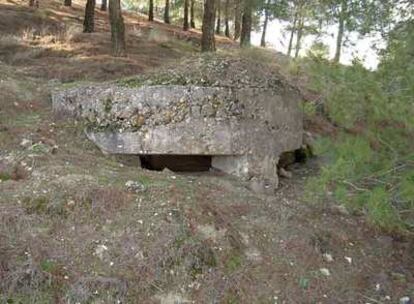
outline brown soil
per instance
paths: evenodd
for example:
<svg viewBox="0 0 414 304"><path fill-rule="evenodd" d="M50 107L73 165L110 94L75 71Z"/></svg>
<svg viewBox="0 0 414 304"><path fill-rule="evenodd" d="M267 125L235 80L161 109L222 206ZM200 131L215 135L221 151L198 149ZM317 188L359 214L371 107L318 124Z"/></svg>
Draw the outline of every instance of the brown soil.
<svg viewBox="0 0 414 304"><path fill-rule="evenodd" d="M41 77L47 79L58 79L65 82L84 80L102 80L113 79L123 76L136 74L161 65L197 51L201 34L199 30L182 31L179 26L167 25L160 22L147 22L144 16L132 13L124 13L127 32L127 42L128 54L126 58L111 58L110 38L107 13L97 10L95 14L96 32L91 34L82 33L83 3L74 2L73 7L65 7L60 3L46 0L41 2L41 8L36 10L28 7L26 2L20 1L1 1L0 3L0 32L5 36L0 44L0 59L8 64L21 67L27 76ZM235 45L232 41L224 37L218 37L218 45ZM12 40L9 35L14 35L17 39Z"/></svg>
<svg viewBox="0 0 414 304"><path fill-rule="evenodd" d="M237 179L215 174L177 174L169 171L157 172L140 169L135 158L124 159L103 155L84 137L82 124L53 117L50 108L49 91L62 82L104 80L136 74L196 52L199 32L184 33L177 27L156 23L147 23L142 16L128 14L128 58L111 58L109 48L109 34L104 13L98 11L98 32L90 35L79 32L83 11L79 2L69 9L53 1L42 1L40 10L31 10L24 2L0 0L0 302L29 303L197 303L397 303L402 296L414 297L414 242L410 236L391 236L375 230L361 216L348 214L331 202L321 205L305 204L302 199L306 180L317 173L318 159L303 165L296 164L289 168L293 173L293 179L282 179L280 189L272 196L260 196L251 192ZM331 126L321 122L320 127L312 126L314 132L331 133ZM130 180L145 188L135 190L126 185ZM222 43L232 44L222 37Z"/></svg>

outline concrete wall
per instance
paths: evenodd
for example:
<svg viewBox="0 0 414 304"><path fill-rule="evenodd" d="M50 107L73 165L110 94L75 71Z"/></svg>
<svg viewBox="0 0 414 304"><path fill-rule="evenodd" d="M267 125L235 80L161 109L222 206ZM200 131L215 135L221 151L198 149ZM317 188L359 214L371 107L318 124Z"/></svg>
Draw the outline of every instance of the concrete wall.
<svg viewBox="0 0 414 304"><path fill-rule="evenodd" d="M112 84L81 87L57 91L52 96L54 112L85 120L88 126L86 130L87 137L106 153L150 155L155 154L194 155L213 155L212 166L223 171L249 181L256 190L272 191L278 184L277 169L278 158L281 153L299 148L302 144L302 115L300 94L290 88L281 88L277 90L266 88L252 88L204 87L189 85L142 86L135 88L127 88Z"/></svg>

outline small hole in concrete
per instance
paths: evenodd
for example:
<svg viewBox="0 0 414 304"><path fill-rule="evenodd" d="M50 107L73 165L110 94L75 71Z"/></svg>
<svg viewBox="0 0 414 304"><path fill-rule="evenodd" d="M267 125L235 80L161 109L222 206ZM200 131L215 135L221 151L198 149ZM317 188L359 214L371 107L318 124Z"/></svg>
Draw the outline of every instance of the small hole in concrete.
<svg viewBox="0 0 414 304"><path fill-rule="evenodd" d="M172 171L179 172L196 172L209 171L211 167L212 157L211 155L140 155L141 167L150 170L160 171L166 168Z"/></svg>
<svg viewBox="0 0 414 304"><path fill-rule="evenodd" d="M312 151L310 147L307 146L302 148L292 151L285 152L280 155L278 164L278 168L286 168L296 163L305 163L312 155Z"/></svg>

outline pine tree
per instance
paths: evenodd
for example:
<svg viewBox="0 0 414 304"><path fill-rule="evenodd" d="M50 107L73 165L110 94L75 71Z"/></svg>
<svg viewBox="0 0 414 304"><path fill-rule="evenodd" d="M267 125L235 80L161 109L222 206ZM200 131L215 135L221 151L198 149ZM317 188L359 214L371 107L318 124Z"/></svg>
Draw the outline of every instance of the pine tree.
<svg viewBox="0 0 414 304"><path fill-rule="evenodd" d="M167 24L171 23L170 22L170 18L169 14L170 8L170 2L169 0L165 0L164 17L164 22Z"/></svg>
<svg viewBox="0 0 414 304"><path fill-rule="evenodd" d="M38 8L39 6L39 0L29 0L29 6L32 7Z"/></svg>
<svg viewBox="0 0 414 304"><path fill-rule="evenodd" d="M333 61L337 64L340 60L342 46L345 27L346 18L348 13L348 5L347 0L342 0L340 4L340 10L338 16L338 30L336 42L336 47L334 59Z"/></svg>
<svg viewBox="0 0 414 304"><path fill-rule="evenodd" d="M235 17L234 22L234 40L238 40L240 38L241 32L241 4L242 6L241 0L235 0L235 6L234 13Z"/></svg>
<svg viewBox="0 0 414 304"><path fill-rule="evenodd" d="M186 31L189 29L189 0L184 0L184 15L183 26L183 30Z"/></svg>
<svg viewBox="0 0 414 304"><path fill-rule="evenodd" d="M226 0L225 3L225 36L229 38L230 38L230 34L229 17L229 0Z"/></svg>
<svg viewBox="0 0 414 304"><path fill-rule="evenodd" d="M153 21L154 19L154 0L149 0L149 6L148 15L148 19L149 21Z"/></svg>
<svg viewBox="0 0 414 304"><path fill-rule="evenodd" d="M215 4L216 0L205 0L204 4L204 8L202 28L201 51L204 52L215 51L215 39L214 35L215 15Z"/></svg>
<svg viewBox="0 0 414 304"><path fill-rule="evenodd" d="M195 17L194 14L195 14L194 10L195 0L191 0L190 3L190 26L191 28L195 28L196 27L195 24L195 19L194 21Z"/></svg>
<svg viewBox="0 0 414 304"><path fill-rule="evenodd" d="M242 19L242 23L240 41L240 46L243 47L249 47L251 43L252 18L252 0L245 0L244 2Z"/></svg>
<svg viewBox="0 0 414 304"><path fill-rule="evenodd" d="M319 35L319 28L316 23L320 24L320 19L318 16L318 12L320 9L320 1L326 1L324 0L292 0L287 7L282 7L282 9L286 9L286 12L282 14L283 18L284 18L290 21L290 25L287 27L290 32L290 34L287 54L289 57L294 49L294 57L297 58L302 47L302 41L305 36L309 34ZM294 40L296 34L296 42Z"/></svg>
<svg viewBox="0 0 414 304"><path fill-rule="evenodd" d="M120 0L109 0L109 15L111 27L111 32L112 50L113 56L117 57L121 57L126 55L125 31L125 28L121 10Z"/></svg>
<svg viewBox="0 0 414 304"><path fill-rule="evenodd" d="M102 0L101 3L101 5L100 10L102 11L106 11L107 9L107 0Z"/></svg>
<svg viewBox="0 0 414 304"><path fill-rule="evenodd" d="M85 16L83 26L83 32L86 33L90 33L94 32L94 16L95 4L95 0L87 0L87 2L85 8Z"/></svg>
<svg viewBox="0 0 414 304"><path fill-rule="evenodd" d="M296 28L298 20L298 14L296 11L293 18L292 26L291 24L290 31L290 36L289 41L287 54L290 58L291 55L291 52L293 47L293 43L294 35L296 31Z"/></svg>
<svg viewBox="0 0 414 304"><path fill-rule="evenodd" d="M301 15L299 15L299 18L297 22L296 35L296 39L295 54L294 58L298 58L301 47L302 40L304 29L304 17Z"/></svg>
<svg viewBox="0 0 414 304"><path fill-rule="evenodd" d="M340 61L342 50L347 33L354 31L364 35L375 30L379 30L384 31L384 27L390 26L391 16L396 12L395 7L399 0L363 0L359 1L351 0L325 0L318 3L324 13L321 16L326 23L331 25L335 24L337 26L335 54L333 60L336 64ZM401 1L400 10L403 6L404 0Z"/></svg>
<svg viewBox="0 0 414 304"><path fill-rule="evenodd" d="M266 35L267 25L269 20L270 10L270 0L267 0L264 11L265 17L263 25L263 27L261 39L261 44L260 42L261 47L265 47L266 45Z"/></svg>
<svg viewBox="0 0 414 304"><path fill-rule="evenodd" d="M216 24L216 33L218 36L221 32L221 0L217 0L217 14L216 19L217 23Z"/></svg>

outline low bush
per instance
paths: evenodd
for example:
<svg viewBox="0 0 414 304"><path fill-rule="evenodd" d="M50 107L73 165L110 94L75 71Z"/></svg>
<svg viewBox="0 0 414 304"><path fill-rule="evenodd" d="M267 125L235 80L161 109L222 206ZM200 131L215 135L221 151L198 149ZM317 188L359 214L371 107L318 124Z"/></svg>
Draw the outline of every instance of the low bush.
<svg viewBox="0 0 414 304"><path fill-rule="evenodd" d="M402 232L414 229L414 104L413 99L414 77L414 56L412 50L414 44L405 41L414 41L413 31L406 30L395 33L397 42L391 40L388 47L384 52L381 63L377 71L369 71L357 60L350 66L335 65L319 58L307 58L300 62L301 70L310 77L310 87L323 97L323 115L338 128L339 132L334 138L319 138L314 148L316 154L322 156L325 161L321 169L320 175L310 180L307 187L307 198L312 201L322 201L333 198L337 203L342 204L357 212L363 212L372 224L385 230ZM404 43L396 43L401 40L399 34L404 38ZM414 27L408 23L407 28ZM317 111L306 111L313 114Z"/></svg>

